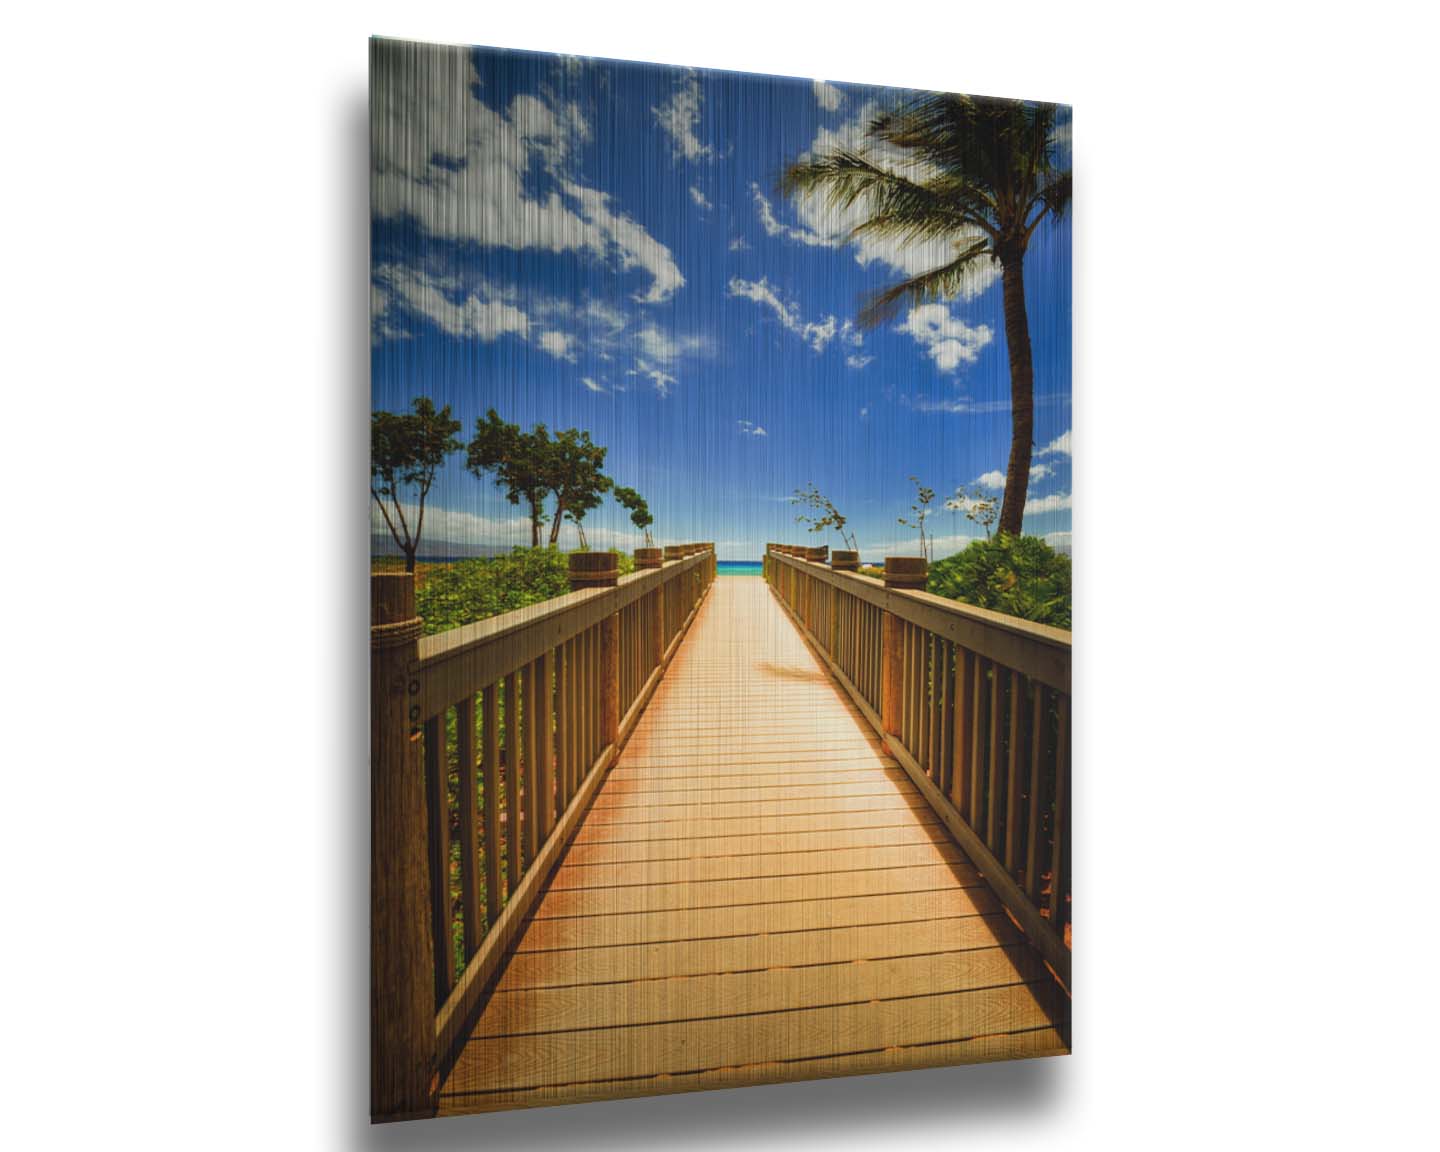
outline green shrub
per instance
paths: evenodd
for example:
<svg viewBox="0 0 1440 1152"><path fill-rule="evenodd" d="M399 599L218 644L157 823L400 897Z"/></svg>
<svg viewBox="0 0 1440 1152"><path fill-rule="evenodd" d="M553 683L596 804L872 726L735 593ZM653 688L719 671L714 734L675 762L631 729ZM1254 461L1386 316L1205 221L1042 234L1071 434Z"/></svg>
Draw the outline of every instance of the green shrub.
<svg viewBox="0 0 1440 1152"><path fill-rule="evenodd" d="M509 555L485 559L464 560L428 568L416 591L417 611L423 619L425 635L438 633L568 593L568 553L554 548L517 548ZM621 552L619 562L621 575L634 571L633 557Z"/></svg>
<svg viewBox="0 0 1440 1152"><path fill-rule="evenodd" d="M1036 622L1066 629L1071 627L1071 557L1057 552L1038 537L1001 535L989 540L979 540L960 551L935 563L930 569L927 588L931 593Z"/></svg>

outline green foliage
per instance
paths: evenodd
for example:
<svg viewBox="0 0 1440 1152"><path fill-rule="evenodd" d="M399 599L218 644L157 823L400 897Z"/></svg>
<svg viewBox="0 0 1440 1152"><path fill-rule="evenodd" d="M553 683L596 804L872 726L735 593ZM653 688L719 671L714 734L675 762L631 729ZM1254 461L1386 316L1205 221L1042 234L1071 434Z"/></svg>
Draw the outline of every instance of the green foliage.
<svg viewBox="0 0 1440 1152"><path fill-rule="evenodd" d="M508 501L513 505L526 504L531 520L532 546L539 545L540 526L547 520L542 505L555 480L554 444L544 423L538 424L529 432L522 431L519 426L502 420L492 407L483 419L477 419L475 434L467 447L467 469L479 478L486 472L493 473L496 483L505 488Z"/></svg>
<svg viewBox="0 0 1440 1152"><path fill-rule="evenodd" d="M962 511L968 521L982 525L988 540L991 536L991 528L999 514L999 499L986 494L977 484L968 495L963 487L957 488L954 495L945 502L945 509L953 511Z"/></svg>
<svg viewBox="0 0 1440 1152"><path fill-rule="evenodd" d="M804 489L796 489L790 501L810 510L799 513L796 518L798 522L808 524L810 532L821 532L832 526L841 537L847 549L858 551L857 536L852 532L847 532L848 519L842 515L830 499L822 494L813 482Z"/></svg>
<svg viewBox="0 0 1440 1152"><path fill-rule="evenodd" d="M528 432L500 418L492 408L483 419L477 420L475 434L467 448L467 468L478 477L491 473L512 504L526 504L530 514L533 547L539 545L541 524L550 521L549 544L556 544L564 521L575 523L583 549L586 545L582 522L614 484L601 470L608 450L593 443L588 432L572 428L558 432L552 437L543 422ZM547 516L543 504L550 495L556 499L553 514Z"/></svg>
<svg viewBox="0 0 1440 1152"><path fill-rule="evenodd" d="M1071 558L1055 551L1039 537L1000 535L984 541L978 540L957 553L938 561L929 569L928 592L1039 623L1066 629L1071 627Z"/></svg>
<svg viewBox="0 0 1440 1152"><path fill-rule="evenodd" d="M644 533L646 546L652 545L652 537L649 529L654 523L654 516L649 512L648 504L641 494L633 488L617 485L612 492L616 502L629 511L632 524Z"/></svg>
<svg viewBox="0 0 1440 1152"><path fill-rule="evenodd" d="M928 564L932 556L932 538L927 534L926 521L934 513L930 506L935 497L934 490L921 484L918 478L912 474L909 478L916 488L916 495L911 507L909 517L900 517L896 519L900 525L919 529L921 552Z"/></svg>
<svg viewBox="0 0 1440 1152"><path fill-rule="evenodd" d="M510 555L486 559L464 560L427 569L424 581L416 590L417 612L423 618L426 635L438 633L568 593L568 554L555 548L515 549ZM633 557L621 552L619 562L621 575L634 571Z"/></svg>
<svg viewBox="0 0 1440 1152"><path fill-rule="evenodd" d="M818 195L831 210L848 211L858 204L866 214L850 235L903 240L950 241L953 259L882 291L860 312L860 322L870 327L890 317L901 303L953 298L973 282L973 277L996 258L1007 262L1021 258L1040 219L1065 213L1071 197L1071 173L1059 166L1054 105L937 93L921 95L873 118L859 147L807 154L788 167L781 180L781 191L794 198Z"/></svg>
<svg viewBox="0 0 1440 1152"><path fill-rule="evenodd" d="M552 545L557 543L562 522L567 518L576 525L582 548L586 547L583 525L585 515L599 505L604 495L613 485L613 481L601 471L608 449L593 443L587 431L568 429L557 434L550 452L549 486L557 501L555 516L552 523L549 541Z"/></svg>
<svg viewBox="0 0 1440 1152"><path fill-rule="evenodd" d="M393 537L406 556L407 570L414 571L414 559L421 540L426 500L437 470L447 455L460 450L462 444L454 437L462 425L452 419L449 404L437 412L430 398L418 397L413 400L414 414L399 414L383 411L372 412L372 496L379 506ZM402 487L413 487L416 496L415 523L410 525L401 502Z"/></svg>

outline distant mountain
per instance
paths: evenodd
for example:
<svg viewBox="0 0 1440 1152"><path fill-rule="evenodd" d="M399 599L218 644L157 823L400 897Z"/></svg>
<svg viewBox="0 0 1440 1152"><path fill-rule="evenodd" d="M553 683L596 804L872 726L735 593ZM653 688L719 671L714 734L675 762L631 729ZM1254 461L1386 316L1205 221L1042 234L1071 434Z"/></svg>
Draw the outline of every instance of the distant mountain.
<svg viewBox="0 0 1440 1152"><path fill-rule="evenodd" d="M417 555L418 560L448 560L468 558L486 558L510 554L511 546L474 545L442 540L434 542L423 541ZM371 557L404 556L389 535L371 534Z"/></svg>

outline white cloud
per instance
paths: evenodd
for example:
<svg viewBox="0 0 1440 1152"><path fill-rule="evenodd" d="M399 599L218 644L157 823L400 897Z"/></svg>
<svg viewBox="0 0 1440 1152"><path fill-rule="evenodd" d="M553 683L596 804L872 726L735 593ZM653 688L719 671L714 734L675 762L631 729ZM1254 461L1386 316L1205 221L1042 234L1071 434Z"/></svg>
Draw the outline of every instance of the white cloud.
<svg viewBox="0 0 1440 1152"><path fill-rule="evenodd" d="M729 242L729 251L734 252L747 250L749 246L744 237L736 237Z"/></svg>
<svg viewBox="0 0 1440 1152"><path fill-rule="evenodd" d="M859 412L859 415L862 420L869 418L869 407L862 407Z"/></svg>
<svg viewBox="0 0 1440 1152"><path fill-rule="evenodd" d="M754 437L766 437L768 434L764 428L747 420L739 420L738 424L741 434Z"/></svg>
<svg viewBox="0 0 1440 1152"><path fill-rule="evenodd" d="M1024 515L1034 515L1067 510L1072 507L1071 493L1053 493L1044 497L1027 499L1024 509Z"/></svg>
<svg viewBox="0 0 1440 1152"><path fill-rule="evenodd" d="M468 49L395 42L377 45L372 83L372 206L378 218L412 217L431 237L510 249L584 253L649 273L653 284L636 299L660 303L685 283L669 251L630 218L609 209L607 195L566 178L576 150L591 138L591 130L578 105L530 96L515 97L507 111L490 107L470 92L479 81ZM552 184L548 191L534 188L536 162Z"/></svg>
<svg viewBox="0 0 1440 1152"><path fill-rule="evenodd" d="M567 181L563 186L568 194L574 197L585 220L607 238L611 248L626 271L638 267L653 278L649 291L633 297L644 303L662 303L686 282L667 247L656 240L640 225L627 216L611 211L608 194Z"/></svg>
<svg viewBox="0 0 1440 1152"><path fill-rule="evenodd" d="M670 388L679 382L673 370L686 358L709 355L712 350L711 342L703 336L674 335L665 331L652 322L645 321L635 338L638 348L635 359L635 367L626 374L647 378L662 396L668 396Z"/></svg>
<svg viewBox="0 0 1440 1152"><path fill-rule="evenodd" d="M782 300L765 278L755 281L749 281L736 277L729 281L728 290L729 296L747 298L772 310L786 329L798 335L819 354L840 330L837 319L832 315L819 322L803 320L796 305Z"/></svg>
<svg viewBox="0 0 1440 1152"><path fill-rule="evenodd" d="M639 330L638 341L641 353L645 358L665 364L672 364L683 357L709 354L710 345L705 337L685 335L676 336L666 332L653 323L647 321Z"/></svg>
<svg viewBox="0 0 1440 1152"><path fill-rule="evenodd" d="M941 302L912 307L903 323L897 327L897 331L908 333L926 350L941 371L952 372L962 364L974 363L982 349L992 341L993 335L988 325L970 327L951 313L948 306Z"/></svg>
<svg viewBox="0 0 1440 1152"><path fill-rule="evenodd" d="M981 486L993 489L1003 489L1007 475L999 470L992 470L977 478L975 482ZM1054 470L1049 466L1042 463L1031 466L1029 479L1033 482L1042 479L1054 474Z"/></svg>
<svg viewBox="0 0 1440 1152"><path fill-rule="evenodd" d="M1043 448L1037 451L1036 455L1041 456L1053 454L1072 456L1071 443L1071 430L1067 430Z"/></svg>
<svg viewBox="0 0 1440 1152"><path fill-rule="evenodd" d="M553 356L574 363L577 358L574 350L575 338L567 333L555 331L546 331L540 335L538 343L541 348Z"/></svg>
<svg viewBox="0 0 1440 1152"><path fill-rule="evenodd" d="M698 138L695 131L699 124L702 100L698 79L692 73L679 87L668 102L651 108L656 121L669 136L675 156L694 160L713 155L713 149Z"/></svg>
<svg viewBox="0 0 1440 1152"><path fill-rule="evenodd" d="M636 358L635 368L628 371L626 375L634 375L649 379L659 394L663 397L668 396L670 388L679 382L677 378L663 369L641 358Z"/></svg>
<svg viewBox="0 0 1440 1152"><path fill-rule="evenodd" d="M832 112L838 110L844 99L844 94L836 87L821 80L814 80L813 85L816 102L821 109Z"/></svg>
<svg viewBox="0 0 1440 1152"><path fill-rule="evenodd" d="M936 399L919 395L912 396L902 395L899 401L916 411L952 414L986 414L1008 410L1010 406L1009 400L975 401L963 396L950 399Z"/></svg>
<svg viewBox="0 0 1440 1152"><path fill-rule="evenodd" d="M1046 534L1043 538L1046 543L1058 551L1069 553L1072 547L1072 533L1068 531L1060 531Z"/></svg>
<svg viewBox="0 0 1440 1152"><path fill-rule="evenodd" d="M592 378L588 377L582 377L581 382L583 386L592 392L599 393L603 393L607 390L603 386Z"/></svg>
<svg viewBox="0 0 1440 1152"><path fill-rule="evenodd" d="M846 356L846 363L850 368L859 370L865 367L874 360L874 356L850 354Z"/></svg>
<svg viewBox="0 0 1440 1152"><path fill-rule="evenodd" d="M692 185L689 190L692 201L700 208L704 211L710 211L713 206L698 187Z"/></svg>
<svg viewBox="0 0 1440 1152"><path fill-rule="evenodd" d="M812 246L837 247L843 242L843 236L838 234L823 234L808 228L797 228L785 224L776 217L773 207L756 182L752 183L751 188L761 225L768 236L782 236Z"/></svg>
<svg viewBox="0 0 1440 1152"><path fill-rule="evenodd" d="M530 328L529 318L516 306L497 297L485 286L461 295L458 300L449 295L460 289L459 282L395 264L386 264L375 269L372 285L372 318L378 326L390 326L396 313L408 313L426 318L449 335L491 342L508 333L527 340Z"/></svg>

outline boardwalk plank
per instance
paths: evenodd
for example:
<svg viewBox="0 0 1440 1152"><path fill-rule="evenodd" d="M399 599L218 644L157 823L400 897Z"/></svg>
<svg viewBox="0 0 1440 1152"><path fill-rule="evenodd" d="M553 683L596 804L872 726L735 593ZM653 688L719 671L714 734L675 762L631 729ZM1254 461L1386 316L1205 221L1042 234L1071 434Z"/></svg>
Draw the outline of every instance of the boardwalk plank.
<svg viewBox="0 0 1440 1152"><path fill-rule="evenodd" d="M1059 1008L1060 993L1050 984L1045 982L868 1003L612 1029L478 1039L467 1042L450 1079L451 1092L498 1086L529 1088L548 1084L696 1072L768 1061L810 1059L883 1049L890 1046L951 1042L1052 1025L1047 1007Z"/></svg>
<svg viewBox="0 0 1440 1152"><path fill-rule="evenodd" d="M1064 1052L1069 1002L943 825L758 580L718 581L555 874L441 1090L441 1112L464 1112Z"/></svg>
<svg viewBox="0 0 1440 1152"><path fill-rule="evenodd" d="M512 959L499 987L513 989L563 985L636 981L815 964L828 964L990 947L1020 941L1021 933L1002 912L987 915L915 920L845 928L822 928L793 932L775 932L701 940L517 954Z"/></svg>
<svg viewBox="0 0 1440 1152"><path fill-rule="evenodd" d="M981 950L860 962L856 961L639 982L497 992L495 1003L473 1033L473 1039L708 1019L736 1015L840 1005L1005 986L1044 979L1045 966L1025 944Z"/></svg>
<svg viewBox="0 0 1440 1152"><path fill-rule="evenodd" d="M589 841L571 846L565 863L581 866L669 860L797 854L864 848L884 848L921 844L953 845L946 829L937 824L904 823L784 833L631 841Z"/></svg>
<svg viewBox="0 0 1440 1152"><path fill-rule="evenodd" d="M650 861L584 865L570 858L552 880L551 891L570 889L587 890L601 887L676 885L770 877L809 875L821 871L840 873L871 869L905 868L947 864L971 869L962 852L952 843L925 843L882 847L849 845L822 851L713 856Z"/></svg>

